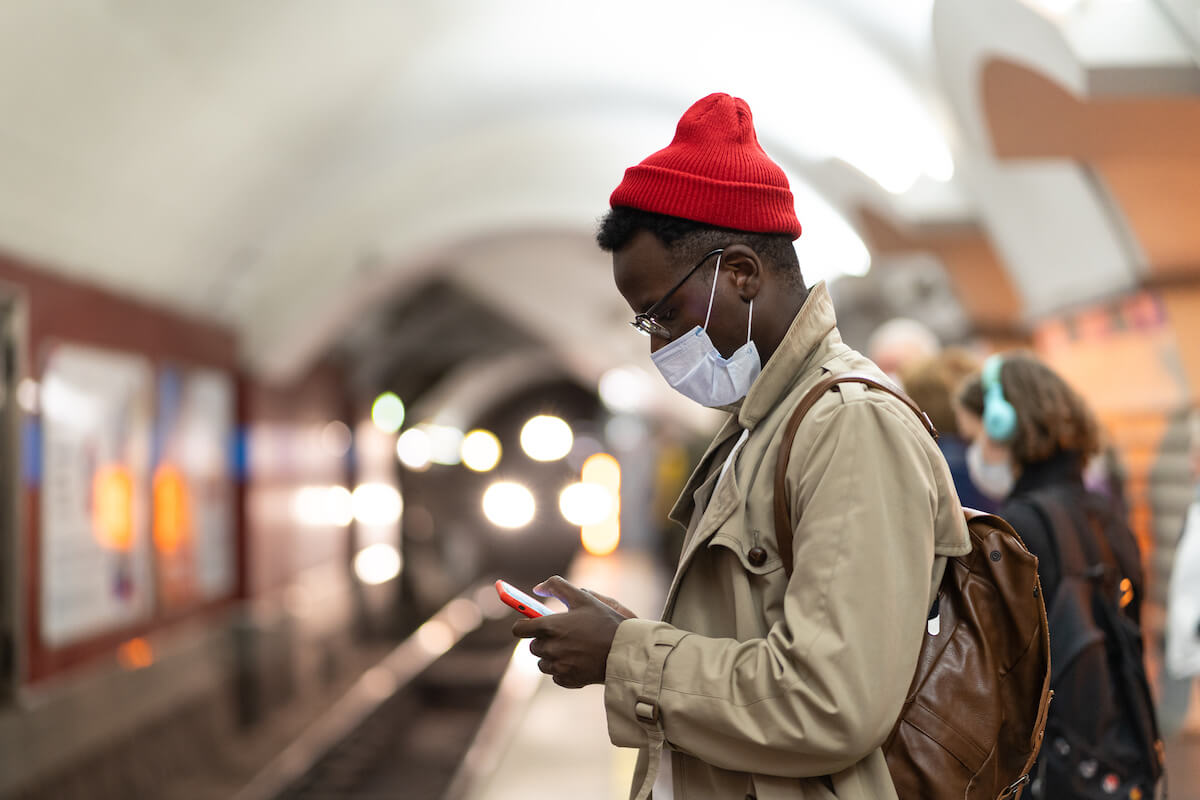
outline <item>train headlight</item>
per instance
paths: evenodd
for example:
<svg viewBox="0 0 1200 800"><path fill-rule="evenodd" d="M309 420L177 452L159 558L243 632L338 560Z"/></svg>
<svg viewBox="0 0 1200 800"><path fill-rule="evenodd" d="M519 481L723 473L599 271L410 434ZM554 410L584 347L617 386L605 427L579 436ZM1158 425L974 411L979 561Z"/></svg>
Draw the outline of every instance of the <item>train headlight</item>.
<svg viewBox="0 0 1200 800"><path fill-rule="evenodd" d="M515 529L523 527L533 520L536 510L536 504L532 493L523 485L511 482L498 482L491 485L484 494L482 503L485 516L496 526L507 529Z"/></svg>

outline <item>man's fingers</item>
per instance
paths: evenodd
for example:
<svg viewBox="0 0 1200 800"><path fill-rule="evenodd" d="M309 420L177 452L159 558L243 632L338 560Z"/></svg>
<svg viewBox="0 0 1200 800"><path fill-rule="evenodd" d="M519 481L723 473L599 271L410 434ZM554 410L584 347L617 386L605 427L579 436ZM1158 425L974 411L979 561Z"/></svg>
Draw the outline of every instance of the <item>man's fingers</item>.
<svg viewBox="0 0 1200 800"><path fill-rule="evenodd" d="M542 597L552 596L563 602L569 608L573 608L586 598L585 593L580 589L556 574L534 587L533 591Z"/></svg>
<svg viewBox="0 0 1200 800"><path fill-rule="evenodd" d="M536 618L526 619L522 618L515 622L512 627L512 633L515 637L522 638L534 638L540 636L546 635L544 620L547 618Z"/></svg>
<svg viewBox="0 0 1200 800"><path fill-rule="evenodd" d="M620 614L626 618L635 618L636 614L615 599L589 589L582 589L582 591L591 595L602 603Z"/></svg>
<svg viewBox="0 0 1200 800"><path fill-rule="evenodd" d="M580 590L594 597L601 602L610 607L613 607L619 604L613 598L590 589L584 588Z"/></svg>

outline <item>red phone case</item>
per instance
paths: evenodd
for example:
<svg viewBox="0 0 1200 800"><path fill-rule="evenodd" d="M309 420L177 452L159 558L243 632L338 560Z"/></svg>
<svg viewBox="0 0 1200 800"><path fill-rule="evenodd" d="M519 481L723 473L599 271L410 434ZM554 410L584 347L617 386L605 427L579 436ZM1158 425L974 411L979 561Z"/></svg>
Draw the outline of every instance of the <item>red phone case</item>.
<svg viewBox="0 0 1200 800"><path fill-rule="evenodd" d="M537 618L553 612L541 603L502 580L497 580L494 585L500 597L503 602L529 618Z"/></svg>

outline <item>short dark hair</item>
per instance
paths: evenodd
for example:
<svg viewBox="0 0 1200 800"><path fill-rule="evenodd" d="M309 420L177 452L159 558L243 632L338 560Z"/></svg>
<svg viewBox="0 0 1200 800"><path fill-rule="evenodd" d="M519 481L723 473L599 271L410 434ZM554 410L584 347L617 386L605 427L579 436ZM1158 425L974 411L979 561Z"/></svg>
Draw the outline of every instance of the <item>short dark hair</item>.
<svg viewBox="0 0 1200 800"><path fill-rule="evenodd" d="M1005 353L999 372L1000 382L1005 398L1017 412L1017 427L1010 445L1014 460L1021 466L1045 460L1061 452L1075 453L1085 460L1100 451L1100 439L1098 423L1084 399L1053 370L1028 352ZM975 375L960 387L957 398L962 407L978 417L983 417L985 402L981 375Z"/></svg>
<svg viewBox="0 0 1200 800"><path fill-rule="evenodd" d="M644 231L653 234L680 264L689 264L709 250L734 244L745 244L766 260L771 268L801 288L805 286L791 234L756 233L709 225L681 218L649 212L623 206L613 208L600 220L596 240L601 249L607 252L615 252L627 246L637 233Z"/></svg>

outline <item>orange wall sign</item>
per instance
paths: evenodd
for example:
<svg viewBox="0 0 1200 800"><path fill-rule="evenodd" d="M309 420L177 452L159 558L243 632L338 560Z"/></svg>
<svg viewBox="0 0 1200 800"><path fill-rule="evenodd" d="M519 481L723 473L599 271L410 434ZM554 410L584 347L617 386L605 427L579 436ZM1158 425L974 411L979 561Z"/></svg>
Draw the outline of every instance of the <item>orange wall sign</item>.
<svg viewBox="0 0 1200 800"><path fill-rule="evenodd" d="M92 502L93 532L98 542L107 549L122 551L130 551L134 537L133 504L133 479L128 468L122 465L115 464L102 467L93 475Z"/></svg>
<svg viewBox="0 0 1200 800"><path fill-rule="evenodd" d="M190 539L191 510L187 483L178 468L169 463L163 463L155 471L153 482L153 536L156 548L160 553L168 555L173 554Z"/></svg>

